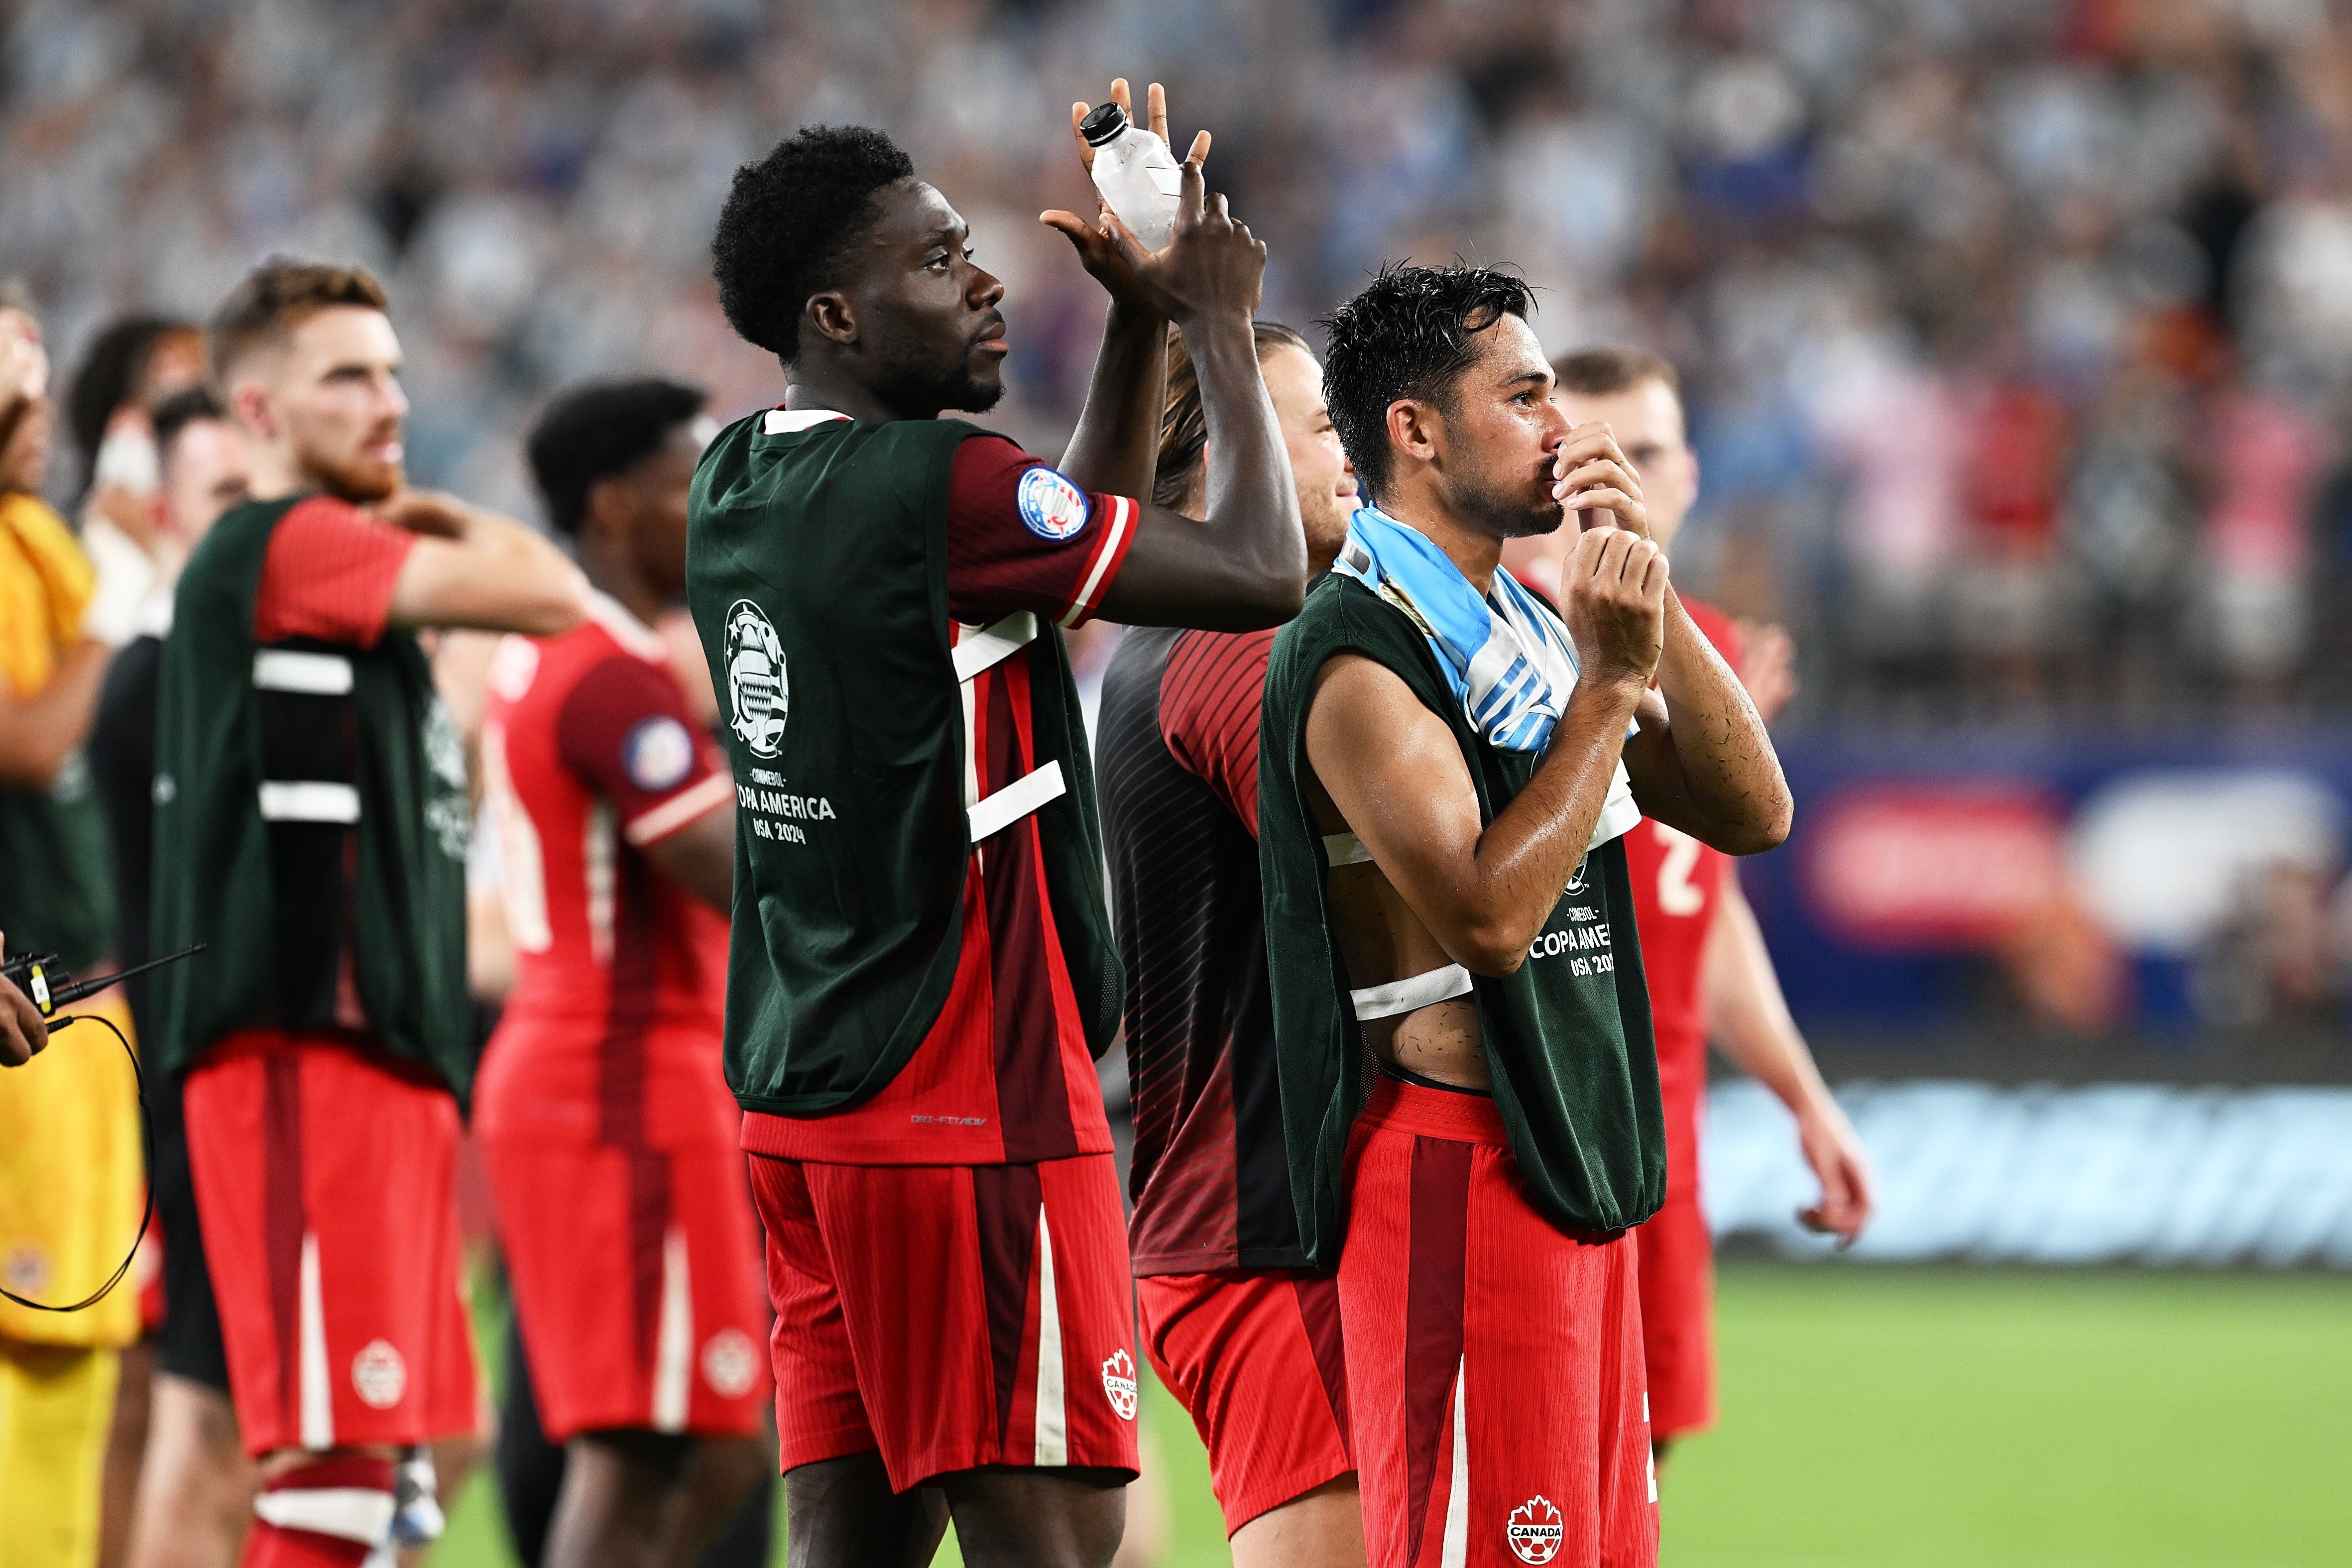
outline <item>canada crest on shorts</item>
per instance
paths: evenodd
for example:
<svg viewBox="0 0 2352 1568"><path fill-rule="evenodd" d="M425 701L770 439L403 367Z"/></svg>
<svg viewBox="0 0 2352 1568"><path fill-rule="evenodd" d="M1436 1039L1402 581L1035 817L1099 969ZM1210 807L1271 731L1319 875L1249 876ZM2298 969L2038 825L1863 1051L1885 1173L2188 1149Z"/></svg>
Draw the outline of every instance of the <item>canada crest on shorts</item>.
<svg viewBox="0 0 2352 1568"><path fill-rule="evenodd" d="M1564 1521L1559 1509L1546 1498L1538 1494L1512 1511L1507 1522L1507 1539L1514 1555L1526 1563L1541 1564L1552 1561L1564 1542Z"/></svg>
<svg viewBox="0 0 2352 1568"><path fill-rule="evenodd" d="M1115 1413L1123 1420L1134 1420L1138 1410L1139 1386L1135 1365L1126 1350L1122 1348L1115 1351L1102 1364L1102 1378L1107 1396Z"/></svg>
<svg viewBox="0 0 2352 1568"><path fill-rule="evenodd" d="M730 729L756 757L772 758L778 755L789 709L789 688L781 641L772 624L758 605L747 599L736 601L728 612L724 632L724 664L730 712Z"/></svg>
<svg viewBox="0 0 2352 1568"><path fill-rule="evenodd" d="M387 1410L399 1404L407 1387L407 1368L398 1349L383 1338L376 1338L360 1350L353 1359L351 1374L354 1391L362 1401L373 1409Z"/></svg>

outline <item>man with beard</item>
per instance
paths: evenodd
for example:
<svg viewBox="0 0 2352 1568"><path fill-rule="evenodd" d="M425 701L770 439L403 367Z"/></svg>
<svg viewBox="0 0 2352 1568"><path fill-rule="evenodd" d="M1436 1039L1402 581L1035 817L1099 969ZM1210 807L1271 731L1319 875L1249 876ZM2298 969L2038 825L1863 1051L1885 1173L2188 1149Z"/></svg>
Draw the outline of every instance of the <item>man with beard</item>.
<svg viewBox="0 0 2352 1568"><path fill-rule="evenodd" d="M1209 1453L1212 1479L1239 1567L1361 1564L1363 1531L1352 1472L1336 1281L1306 1268L1283 1153L1255 843L1260 699L1274 633L1150 628L1128 632L1106 673L1097 746L1116 931L1129 977L1125 1047L1136 1131L1130 1236L1145 1349L1160 1377L1190 1410ZM1322 399L1320 366L1295 330L1262 322L1255 329L1261 368L1286 439L1312 573L1328 570L1344 539L1358 487ZM1174 346L1153 500L1191 516L1205 500L1207 440L1198 379L1181 345Z"/></svg>
<svg viewBox="0 0 2352 1568"><path fill-rule="evenodd" d="M1343 444L1373 503L1355 513L1335 570L1276 641L1263 717L1260 842L1281 1096L1304 1251L1338 1270L1369 1559L1374 1565L1654 1563L1657 1546L1631 1228L1657 1208L1664 1182L1664 1129L1622 837L1646 813L1730 852L1756 852L1784 838L1791 808L1776 759L1743 691L1675 601L1634 475L1604 426L1570 431L1532 329L1526 284L1490 268L1391 267L1330 318L1326 393ZM1563 622L1499 570L1505 538L1557 529L1570 511L1586 522L1565 575Z"/></svg>
<svg viewBox="0 0 2352 1568"><path fill-rule="evenodd" d="M1654 1443L1662 1462L1674 1440L1710 1425L1714 1413L1711 1242L1701 1204L1699 1157L1710 1031L1728 1057L1772 1090L1796 1118L1801 1151L1822 1184L1821 1203L1800 1213L1801 1223L1851 1242L1867 1221L1873 1202L1867 1157L1790 1019L1758 925L1727 857L1664 821L1648 821L1624 839L1654 1026L1668 1155L1664 1205L1641 1229L1638 1251L1643 1338ZM1596 347L1555 361L1556 399L1573 426L1606 423L1643 484L1652 538L1670 550L1698 493L1698 462L1688 443L1677 378L1669 362L1639 351ZM1790 694L1786 634L1769 628L1747 650L1736 625L1720 612L1684 593L1682 606L1698 630L1741 674L1761 717L1769 720ZM1573 541L1554 534L1511 538L1504 547L1505 569L1554 600Z"/></svg>
<svg viewBox="0 0 2352 1568"><path fill-rule="evenodd" d="M993 406L1006 349L1003 286L976 262L966 223L883 133L855 128L807 128L738 173L712 246L722 303L737 330L783 364L786 402L722 431L705 455L694 486L688 594L727 721L740 801L726 1045L780 1318L772 1349L792 1549L804 1563L928 1563L951 1514L967 1563L1104 1564L1114 1553L1137 1456L1128 1260L1109 1134L1092 1061L1118 1029L1122 983L1103 904L1100 842L1085 734L1060 629L1093 619L1252 629L1295 612L1306 573L1297 501L1251 335L1265 250L1202 187L1205 132L1187 158L1173 241L1150 254L1117 222L1049 214L1112 298L1087 408L1058 470L945 412ZM1135 501L1150 486L1170 319L1198 365L1211 458L1204 521Z"/></svg>
<svg viewBox="0 0 2352 1568"><path fill-rule="evenodd" d="M435 689L414 629L446 625L552 635L581 619L587 593L579 571L533 530L447 497L404 490L399 347L380 287L365 272L275 258L235 288L211 324L211 377L249 439L253 499L220 517L184 570L162 667L158 727L152 942L159 952L205 940L202 958L162 972L154 988L162 1067L184 1076L186 1143L240 1432L263 1469L245 1564L356 1564L386 1538L397 1448L473 1430L477 1407L453 1195L458 1106L472 1072L462 880L469 820L463 745Z"/></svg>

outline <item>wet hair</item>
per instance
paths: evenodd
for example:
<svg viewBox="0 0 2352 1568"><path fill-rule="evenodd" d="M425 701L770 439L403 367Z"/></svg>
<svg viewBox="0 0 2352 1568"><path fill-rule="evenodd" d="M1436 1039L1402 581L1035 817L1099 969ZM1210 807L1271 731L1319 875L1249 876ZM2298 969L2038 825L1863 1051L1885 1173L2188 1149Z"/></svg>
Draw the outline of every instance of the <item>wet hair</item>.
<svg viewBox="0 0 2352 1568"><path fill-rule="evenodd" d="M388 299L377 280L367 270L275 256L262 263L236 286L216 310L207 329L209 370L216 393L226 399L229 374L251 351L283 342L301 321L320 310L340 306L388 311Z"/></svg>
<svg viewBox="0 0 2352 1568"><path fill-rule="evenodd" d="M156 406L151 416L159 461L167 463L176 440L189 424L204 421L226 421L229 416L225 407L207 387L191 387L170 396Z"/></svg>
<svg viewBox="0 0 2352 1568"><path fill-rule="evenodd" d="M576 535L587 517L590 492L599 480L625 473L657 452L677 428L691 422L703 409L707 395L701 388L656 378L584 383L561 393L542 413L526 439L527 456L552 526L566 536Z"/></svg>
<svg viewBox="0 0 2352 1568"><path fill-rule="evenodd" d="M1465 266L1437 267L1385 266L1369 287L1320 321L1327 334L1324 389L1334 426L1367 494L1381 497L1391 472L1386 411L1399 400L1428 401L1450 414L1458 379L1480 356L1475 336L1508 314L1526 319L1533 312L1532 291L1520 277L1493 268Z"/></svg>
<svg viewBox="0 0 2352 1568"><path fill-rule="evenodd" d="M145 381L155 348L165 337L198 330L192 322L168 317L143 314L124 318L105 327L89 344L67 392L65 410L68 431L76 449L82 456L86 473L93 472L107 424L117 409L134 399Z"/></svg>
<svg viewBox="0 0 2352 1568"><path fill-rule="evenodd" d="M1615 346L1600 346L1575 350L1556 360L1552 366L1559 390L1586 396L1607 396L1631 391L1650 381L1659 381L1680 398L1679 376L1670 361L1646 350Z"/></svg>
<svg viewBox="0 0 2352 1568"><path fill-rule="evenodd" d="M864 126L806 126L759 161L738 168L712 240L713 270L724 315L739 335L789 364L798 358L801 323L810 297L835 283L855 244L870 231L880 214L876 193L915 173L911 159L884 133Z"/></svg>
<svg viewBox="0 0 2352 1568"><path fill-rule="evenodd" d="M1204 455L1207 429L1196 369L1179 332L1170 328L1165 402L1151 502L1161 507L1177 507L1187 500ZM1311 345L1295 329L1276 323L1261 321L1253 324L1256 352L1261 363L1278 348L1291 347L1312 353Z"/></svg>

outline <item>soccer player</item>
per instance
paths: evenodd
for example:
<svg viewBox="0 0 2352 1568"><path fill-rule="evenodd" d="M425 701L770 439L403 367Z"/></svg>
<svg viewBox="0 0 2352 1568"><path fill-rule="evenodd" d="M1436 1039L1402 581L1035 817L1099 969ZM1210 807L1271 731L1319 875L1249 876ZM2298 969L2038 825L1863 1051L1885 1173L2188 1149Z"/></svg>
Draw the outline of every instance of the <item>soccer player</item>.
<svg viewBox="0 0 2352 1568"><path fill-rule="evenodd" d="M1265 626L1296 612L1306 571L1297 499L1251 337L1265 250L1203 188L1204 132L1185 161L1175 238L1146 255L1121 225L1049 214L1111 297L1087 408L1058 470L945 412L988 410L1002 394L1003 287L978 263L965 221L878 131L812 127L739 172L713 242L720 299L737 330L784 365L785 405L730 425L707 450L695 481L688 595L726 719L740 797L726 1053L767 1239L789 1540L804 1563L927 1563L950 1513L968 1563L1103 1564L1113 1555L1137 1456L1128 1256L1109 1134L1091 1060L1119 1027L1122 979L1108 926L1088 750L1060 629L1101 615L1134 622ZM1198 366L1211 460L1205 522L1135 501L1152 476L1169 319Z"/></svg>
<svg viewBox="0 0 2352 1568"><path fill-rule="evenodd" d="M464 862L470 822L464 751L412 630L447 624L551 636L581 620L587 592L578 570L534 530L446 497L404 489L400 355L381 287L363 271L273 258L233 289L211 324L211 376L249 440L255 499L219 517L184 569L160 676L152 936L159 952L203 939L209 952L162 972L153 990L163 1069L184 1075L184 1123L200 1226L218 1303L238 1428L264 1479L241 1560L251 1568L360 1563L389 1531L395 1449L472 1430L478 1418L453 1193L457 1105L472 1074L470 1004L465 988Z"/></svg>
<svg viewBox="0 0 2352 1568"><path fill-rule="evenodd" d="M1204 1442L1237 1568L1361 1564L1364 1544L1350 1450L1336 1281L1307 1269L1283 1155L1255 840L1260 695L1274 633L1139 628L1125 635L1106 673L1097 746L1114 921L1129 977L1125 1042L1136 1129L1129 1231L1145 1349L1163 1382L1188 1407ZM1286 440L1312 573L1328 570L1343 542L1358 487L1323 402L1320 366L1295 330L1262 322L1255 329L1261 368ZM1198 380L1181 345L1173 347L1153 501L1194 516L1206 499L1205 433Z"/></svg>
<svg viewBox="0 0 2352 1568"><path fill-rule="evenodd" d="M234 1562L251 1517L253 1470L238 1438L218 1317L195 1209L177 1078L157 1071L147 1082L147 1097L155 1134L155 1165L150 1175L162 1247L161 1306L146 1434L126 1549L128 1568L223 1568ZM165 399L151 415L159 469L150 533L165 546L156 555L163 574L137 614L138 635L122 647L109 665L89 747L91 768L107 818L112 853L119 954L126 966L149 958L156 717L163 634L168 631L176 568L220 515L247 497L251 480L244 434L208 391L196 386ZM154 1029L150 980L137 977L124 985L142 1035Z"/></svg>
<svg viewBox="0 0 2352 1568"><path fill-rule="evenodd" d="M1570 432L1532 330L1525 283L1491 268L1391 267L1330 318L1326 389L1335 424L1373 505L1356 512L1336 568L1276 641L1266 682L1259 812L1270 971L1286 1128L1307 1257L1338 1269L1369 1560L1375 1564L1654 1562L1655 1529L1631 1228L1664 1197L1664 1130L1622 837L1647 813L1734 853L1767 849L1786 835L1790 803L1768 739L1737 681L1674 600L1635 476L1605 428ZM1571 513L1584 523L1565 578L1564 622L1498 569L1504 538L1557 529ZM1363 1103L1366 1048L1380 1077Z"/></svg>
<svg viewBox="0 0 2352 1568"><path fill-rule="evenodd" d="M532 430L526 450L552 525L571 539L593 591L588 621L555 638L507 638L493 660L481 742L498 834L516 978L485 1055L474 1113L543 1430L570 1451L544 1559L550 1568L686 1565L763 1474L766 1319L760 1252L738 1142L741 1119L720 1074L720 1043L734 834L734 787L715 743L695 723L654 622L684 590L688 489L699 452L700 391L662 380L588 384L555 400Z"/></svg>
<svg viewBox="0 0 2352 1568"><path fill-rule="evenodd" d="M1801 1149L1821 1183L1822 1200L1799 1217L1805 1225L1852 1240L1867 1220L1872 1204L1870 1171L1859 1139L1822 1081L1785 1007L1768 951L1726 855L1664 821L1644 821L1625 841L1654 1030L1667 1142L1667 1183L1664 1207L1639 1230L1640 1298L1653 1438L1662 1458L1671 1440L1710 1425L1714 1415L1711 1242L1701 1204L1699 1154L1709 1032L1734 1061L1777 1093L1796 1118ZM1698 491L1698 463L1688 444L1677 379L1669 362L1647 353L1603 348L1566 355L1555 362L1556 401L1575 428L1605 423L1642 480L1652 539L1669 552ZM1555 533L1507 540L1503 562L1521 579L1554 595L1573 541ZM1720 612L1684 594L1682 607L1728 664L1744 668L1738 629ZM1760 716L1768 720L1789 694L1785 672L1776 665L1748 683Z"/></svg>

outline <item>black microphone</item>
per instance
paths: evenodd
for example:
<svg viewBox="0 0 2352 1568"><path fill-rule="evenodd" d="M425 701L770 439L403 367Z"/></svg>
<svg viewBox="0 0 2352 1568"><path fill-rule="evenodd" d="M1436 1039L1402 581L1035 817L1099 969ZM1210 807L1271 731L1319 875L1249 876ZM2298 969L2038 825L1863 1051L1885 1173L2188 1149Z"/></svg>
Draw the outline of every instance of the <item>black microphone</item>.
<svg viewBox="0 0 2352 1568"><path fill-rule="evenodd" d="M43 1017L52 1017L57 1010L126 979L204 951L208 945L199 941L184 948L109 975L76 981L56 955L25 954L0 960L0 977L16 984L29 996Z"/></svg>

